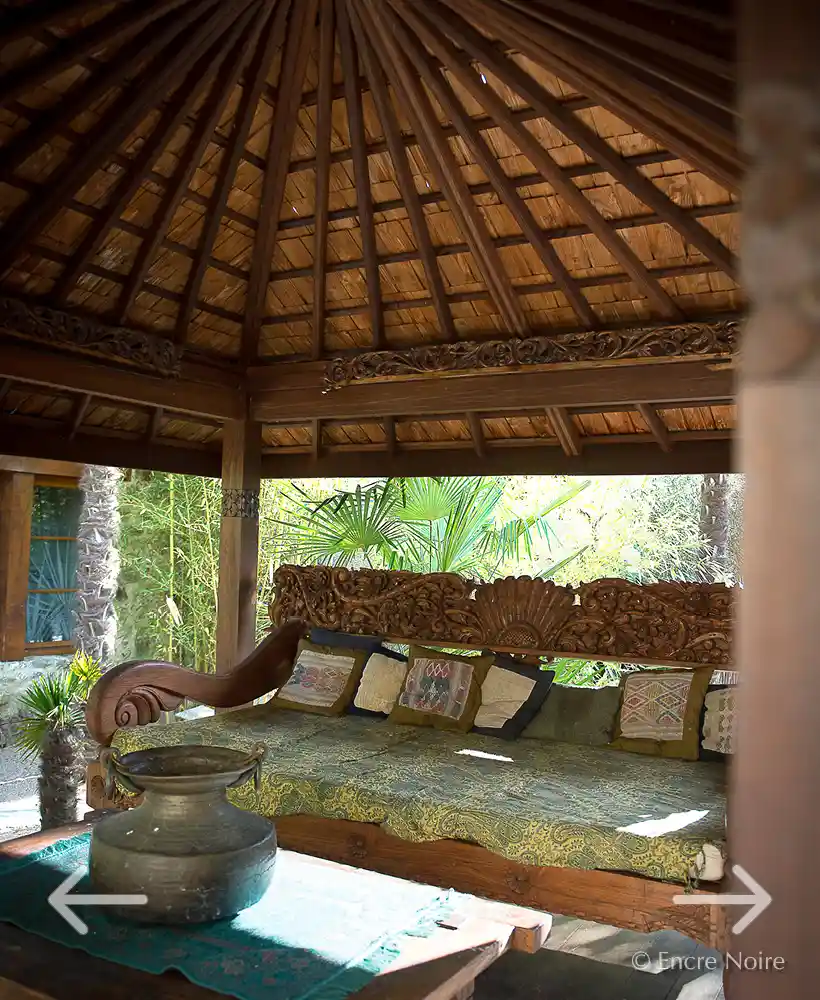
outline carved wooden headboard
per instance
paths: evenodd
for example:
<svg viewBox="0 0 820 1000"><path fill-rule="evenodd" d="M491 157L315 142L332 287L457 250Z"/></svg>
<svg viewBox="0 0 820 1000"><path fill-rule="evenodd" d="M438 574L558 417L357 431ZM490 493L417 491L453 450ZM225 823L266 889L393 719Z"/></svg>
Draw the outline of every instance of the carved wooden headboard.
<svg viewBox="0 0 820 1000"><path fill-rule="evenodd" d="M275 574L275 596L269 612L275 625L299 617L315 626L362 634L377 634L398 642L424 642L440 646L490 648L499 651L692 667L704 664L725 667L733 665L731 624L735 590L719 584L665 583L638 585L622 579L602 579L573 588L523 576L481 584L450 573L427 574L320 566L282 565Z"/></svg>

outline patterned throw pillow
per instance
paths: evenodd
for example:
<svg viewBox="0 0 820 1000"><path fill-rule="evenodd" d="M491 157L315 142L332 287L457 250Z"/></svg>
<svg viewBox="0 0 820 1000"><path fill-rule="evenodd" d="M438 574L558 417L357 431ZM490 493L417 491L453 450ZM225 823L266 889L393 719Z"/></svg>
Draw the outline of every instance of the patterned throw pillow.
<svg viewBox="0 0 820 1000"><path fill-rule="evenodd" d="M408 671L408 662L406 657L391 650L382 649L369 656L350 710L351 714L374 715L389 715L400 693Z"/></svg>
<svg viewBox="0 0 820 1000"><path fill-rule="evenodd" d="M698 759L700 714L712 672L712 667L683 671L663 670L632 673L625 676L619 719L613 747L633 752L694 760Z"/></svg>
<svg viewBox="0 0 820 1000"><path fill-rule="evenodd" d="M341 715L350 702L359 682L368 654L367 650L342 649L316 645L303 639L299 644L292 674L269 703L274 706L325 715Z"/></svg>
<svg viewBox="0 0 820 1000"><path fill-rule="evenodd" d="M703 736L701 745L704 750L724 754L733 754L735 751L736 687L727 687L710 691L705 698L705 716L703 726Z"/></svg>
<svg viewBox="0 0 820 1000"><path fill-rule="evenodd" d="M555 676L554 671L542 670L536 666L523 664L510 657L495 655L481 688L481 704L475 718L473 731L483 735L494 736L507 740L515 740L532 720L546 699Z"/></svg>
<svg viewBox="0 0 820 1000"><path fill-rule="evenodd" d="M404 684L389 718L391 722L428 726L449 731L467 732L472 726L481 701L481 686L492 663L492 656L467 657L411 646L409 664Z"/></svg>

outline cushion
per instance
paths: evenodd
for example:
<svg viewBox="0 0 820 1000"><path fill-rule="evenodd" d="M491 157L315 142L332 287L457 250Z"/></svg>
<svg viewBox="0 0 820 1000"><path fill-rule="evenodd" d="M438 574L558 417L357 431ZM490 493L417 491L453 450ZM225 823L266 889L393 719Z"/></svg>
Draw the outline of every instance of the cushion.
<svg viewBox="0 0 820 1000"><path fill-rule="evenodd" d="M705 715L703 723L701 744L702 750L720 754L733 754L735 750L736 686L711 689L707 694L704 701L705 707Z"/></svg>
<svg viewBox="0 0 820 1000"><path fill-rule="evenodd" d="M542 670L537 666L527 665L506 656L495 655L493 661L481 686L481 703L474 721L473 731L489 736L494 736L507 740L516 739L538 711L547 697L555 675L554 671Z"/></svg>
<svg viewBox="0 0 820 1000"><path fill-rule="evenodd" d="M379 649L382 641L379 636L353 634L321 628L311 628L309 638L312 643L333 648L346 649L366 650L371 653Z"/></svg>
<svg viewBox="0 0 820 1000"><path fill-rule="evenodd" d="M523 732L523 737L593 746L605 746L612 740L621 699L621 687L587 688L566 686L553 684L543 706Z"/></svg>
<svg viewBox="0 0 820 1000"><path fill-rule="evenodd" d="M492 663L492 656L468 657L439 652L422 647L411 646L408 670L401 692L389 717L391 722L432 727L449 731L467 732L472 726L481 702L481 686Z"/></svg>
<svg viewBox="0 0 820 1000"><path fill-rule="evenodd" d="M627 674L622 684L623 692L615 739L611 745L615 748L632 752L694 760L698 759L700 714L713 671L711 667L684 671L668 670L644 671Z"/></svg>
<svg viewBox="0 0 820 1000"><path fill-rule="evenodd" d="M360 683L349 711L354 714L386 716L390 713L398 697L407 674L408 666L408 658L399 653L380 647L379 651L371 654L367 660Z"/></svg>
<svg viewBox="0 0 820 1000"><path fill-rule="evenodd" d="M352 700L369 653L365 650L343 649L319 645L303 639L299 644L293 670L288 680L284 683L270 703L276 706L324 715L340 715Z"/></svg>

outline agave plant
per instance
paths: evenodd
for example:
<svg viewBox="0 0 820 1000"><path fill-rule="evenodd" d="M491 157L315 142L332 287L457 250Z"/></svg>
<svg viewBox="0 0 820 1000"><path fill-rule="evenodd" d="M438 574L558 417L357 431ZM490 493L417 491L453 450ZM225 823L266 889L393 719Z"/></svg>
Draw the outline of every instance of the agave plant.
<svg viewBox="0 0 820 1000"><path fill-rule="evenodd" d="M40 759L39 787L41 826L44 830L76 821L80 785L85 771L84 738L84 706L92 686L101 675L100 662L79 651L66 669L44 675L34 680L21 699L22 717L17 727L15 743L25 756Z"/></svg>
<svg viewBox="0 0 820 1000"><path fill-rule="evenodd" d="M582 481L544 503L540 510L527 518L503 515L504 478L493 477L446 477L440 478L385 479L351 491L341 491L329 498L317 499L296 486L288 497L288 516L277 521L287 536L287 542L302 563L347 566L366 566L422 572L450 572L487 577L493 575L504 561L532 555L536 538L544 539L550 548L555 541L549 515L583 490L588 484ZM550 576L578 554L574 553L541 571L543 576Z"/></svg>

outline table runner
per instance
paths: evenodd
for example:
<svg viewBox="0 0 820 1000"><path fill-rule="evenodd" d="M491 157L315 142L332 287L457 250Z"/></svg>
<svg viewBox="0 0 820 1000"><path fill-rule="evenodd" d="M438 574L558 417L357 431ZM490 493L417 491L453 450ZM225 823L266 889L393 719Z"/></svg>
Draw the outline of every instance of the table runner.
<svg viewBox="0 0 820 1000"><path fill-rule="evenodd" d="M75 911L90 928L87 936L78 935L49 905L46 898L70 873L88 865L90 833L58 842L23 858L0 858L0 918L25 930L110 961L157 974L174 968L198 985L248 1000L341 1000L362 988L399 955L402 935L427 935L435 929L435 921L452 911L458 894L369 872L354 872L330 865L311 864L288 852L280 852L272 885L261 901L231 920L185 928L138 924L111 917L104 907L79 906ZM86 874L73 891L79 894L91 891Z"/></svg>

